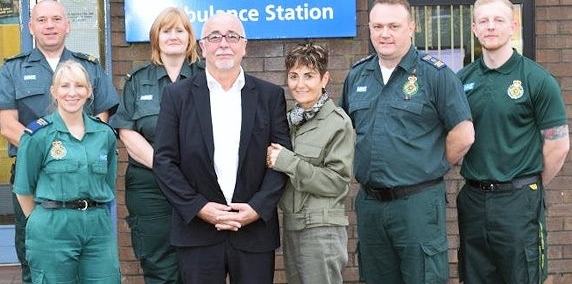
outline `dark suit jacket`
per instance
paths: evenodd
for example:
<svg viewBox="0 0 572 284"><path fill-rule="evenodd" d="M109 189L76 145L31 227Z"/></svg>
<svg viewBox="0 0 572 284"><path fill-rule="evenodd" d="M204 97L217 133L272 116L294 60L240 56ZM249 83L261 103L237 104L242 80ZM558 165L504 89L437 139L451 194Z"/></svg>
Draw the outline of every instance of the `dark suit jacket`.
<svg viewBox="0 0 572 284"><path fill-rule="evenodd" d="M286 175L266 168L266 151L271 142L279 143L287 148L291 148L288 126L286 118L286 105L284 91L281 87L245 74L245 85L242 90L242 124L239 151L239 162L236 185L232 202L239 203L247 203L260 215L260 219L234 232L230 231L217 231L214 226L200 219L196 214L209 201L226 204L224 196L218 183L214 167L214 147L209 93L205 73L201 72L197 75L166 86L162 95L161 107L156 128L154 146L155 150L153 168L161 189L173 206L174 210L171 234L171 244L175 246L204 246L222 242L229 238L231 243L235 248L252 252L264 252L276 249L279 245L279 228L276 207L287 181Z"/></svg>

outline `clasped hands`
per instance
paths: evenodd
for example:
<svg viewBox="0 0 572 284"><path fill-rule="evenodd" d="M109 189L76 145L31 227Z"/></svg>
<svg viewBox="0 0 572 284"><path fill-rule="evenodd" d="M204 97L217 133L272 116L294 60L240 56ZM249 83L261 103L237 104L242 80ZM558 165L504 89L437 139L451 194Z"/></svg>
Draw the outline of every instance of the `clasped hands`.
<svg viewBox="0 0 572 284"><path fill-rule="evenodd" d="M258 213L247 203L232 203L229 205L222 204L214 202L208 202L198 213L198 217L209 223L213 224L218 231L228 230L237 231L241 228L259 219L260 217Z"/></svg>

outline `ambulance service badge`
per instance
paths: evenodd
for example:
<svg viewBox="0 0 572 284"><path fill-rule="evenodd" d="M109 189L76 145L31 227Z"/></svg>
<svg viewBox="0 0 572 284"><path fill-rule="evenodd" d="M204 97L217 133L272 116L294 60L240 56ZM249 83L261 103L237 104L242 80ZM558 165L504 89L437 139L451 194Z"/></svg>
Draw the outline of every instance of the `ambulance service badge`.
<svg viewBox="0 0 572 284"><path fill-rule="evenodd" d="M513 99L517 99L521 97L524 93L524 90L522 86L522 82L519 80L513 80L513 82L509 87L507 90L507 93L509 97Z"/></svg>
<svg viewBox="0 0 572 284"><path fill-rule="evenodd" d="M403 92L405 96L405 100L408 100L418 92L419 88L417 82L417 77L413 75L412 75L408 77L408 81L404 84L403 88Z"/></svg>
<svg viewBox="0 0 572 284"><path fill-rule="evenodd" d="M61 159L66 156L67 152L61 141L55 140L57 141L52 142L52 146L50 150L50 156L53 158L58 160Z"/></svg>

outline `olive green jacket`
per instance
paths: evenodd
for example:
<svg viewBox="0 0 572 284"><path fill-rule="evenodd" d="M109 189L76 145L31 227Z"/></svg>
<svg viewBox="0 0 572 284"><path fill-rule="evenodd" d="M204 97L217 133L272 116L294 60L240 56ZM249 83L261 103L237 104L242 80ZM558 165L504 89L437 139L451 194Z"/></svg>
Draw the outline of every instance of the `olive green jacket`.
<svg viewBox="0 0 572 284"><path fill-rule="evenodd" d="M288 174L289 181L279 204L284 214L283 225L285 230L301 230L307 228L323 226L348 226L348 219L345 213L345 197L347 196L352 175L352 166L354 154L354 131L350 119L345 112L334 104L332 100L328 100L312 120L305 122L300 128L291 125L291 138L294 151L283 148L280 152L273 169Z"/></svg>

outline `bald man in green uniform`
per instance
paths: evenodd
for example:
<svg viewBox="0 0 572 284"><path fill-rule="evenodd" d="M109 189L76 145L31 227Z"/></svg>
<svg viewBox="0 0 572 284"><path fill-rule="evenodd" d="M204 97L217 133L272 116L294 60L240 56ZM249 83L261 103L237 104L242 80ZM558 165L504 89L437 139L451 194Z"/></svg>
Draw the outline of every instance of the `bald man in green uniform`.
<svg viewBox="0 0 572 284"><path fill-rule="evenodd" d="M29 27L31 33L35 38L36 48L29 52L21 54L6 60L0 73L0 134L9 141L9 156L16 157L20 137L24 132L25 126L50 112L51 99L49 93L49 88L56 65L68 59L72 59L81 63L88 72L93 89L94 95L93 101L85 106L87 113L98 116L105 121L113 114L119 103L119 97L110 80L106 75L94 57L71 51L65 48L65 39L70 30L70 22L62 5L55 1L45 0L36 4L32 10ZM29 270L25 257L25 218L18 203L14 196L14 210L16 230L15 242L18 258L21 264L23 283L31 283ZM11 180L15 174L13 170Z"/></svg>
<svg viewBox="0 0 572 284"><path fill-rule="evenodd" d="M379 0L374 3L370 13L370 35L376 54L367 58L353 67L345 81L341 105L351 117L357 134L355 157L355 175L361 186L356 201L357 223L359 240L360 276L368 283L446 283L449 277L448 269L446 217L446 193L443 178L452 164L456 164L468 150L474 138L470 112L461 84L453 72L441 61L418 51L411 43L415 25L411 16L409 3L404 0Z"/></svg>
<svg viewBox="0 0 572 284"><path fill-rule="evenodd" d="M460 174L467 180L457 198L458 218L460 237L459 263L460 277L466 284L492 283L509 284L542 283L547 275L545 200L544 186L552 180L561 168L569 149L569 140L566 111L558 84L552 75L538 64L518 54L511 46L511 38L516 28L516 23L513 19L513 4L507 0L477 0L474 5L474 21L471 28L482 46L482 56L459 72L471 108L477 139L464 159Z"/></svg>

